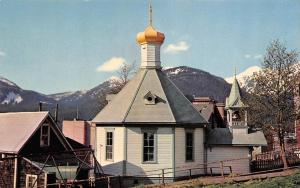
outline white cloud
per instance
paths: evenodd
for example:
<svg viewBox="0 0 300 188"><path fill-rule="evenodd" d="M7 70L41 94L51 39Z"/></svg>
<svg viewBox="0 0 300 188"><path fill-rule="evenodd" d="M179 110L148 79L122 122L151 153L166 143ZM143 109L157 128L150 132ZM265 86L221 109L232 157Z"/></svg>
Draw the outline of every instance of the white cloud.
<svg viewBox="0 0 300 188"><path fill-rule="evenodd" d="M245 53L244 58L249 59L262 59L263 57L263 55L259 54L254 54L256 55L252 54L254 55L248 54L246 54Z"/></svg>
<svg viewBox="0 0 300 188"><path fill-rule="evenodd" d="M164 52L167 53L171 53L175 54L183 51L187 51L188 50L190 46L184 41L181 41L175 44L170 44L165 48Z"/></svg>
<svg viewBox="0 0 300 188"><path fill-rule="evenodd" d="M245 54L244 57L248 59L252 57L251 56L250 54Z"/></svg>
<svg viewBox="0 0 300 188"><path fill-rule="evenodd" d="M120 57L113 57L111 58L103 63L103 64L96 68L98 69L95 69L99 72L109 72L118 70L126 61L124 58Z"/></svg>
<svg viewBox="0 0 300 188"><path fill-rule="evenodd" d="M4 51L0 50L0 57L2 57L6 56L6 53Z"/></svg>
<svg viewBox="0 0 300 188"><path fill-rule="evenodd" d="M261 54L257 54L252 58L257 59L262 59L263 56Z"/></svg>

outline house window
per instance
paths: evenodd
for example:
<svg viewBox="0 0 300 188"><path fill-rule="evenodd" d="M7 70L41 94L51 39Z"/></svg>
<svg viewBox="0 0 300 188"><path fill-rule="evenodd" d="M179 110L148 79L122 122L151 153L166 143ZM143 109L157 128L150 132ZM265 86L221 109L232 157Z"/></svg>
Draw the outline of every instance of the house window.
<svg viewBox="0 0 300 188"><path fill-rule="evenodd" d="M37 175L27 174L26 175L26 188L37 188Z"/></svg>
<svg viewBox="0 0 300 188"><path fill-rule="evenodd" d="M106 160L112 160L113 158L113 132L106 132Z"/></svg>
<svg viewBox="0 0 300 188"><path fill-rule="evenodd" d="M187 133L186 131L186 161L193 161L194 159L194 133L192 131L188 131Z"/></svg>
<svg viewBox="0 0 300 188"><path fill-rule="evenodd" d="M49 146L50 144L50 128L49 124L43 124L41 128L40 145L42 147Z"/></svg>
<svg viewBox="0 0 300 188"><path fill-rule="evenodd" d="M143 135L143 161L146 162L154 162L155 160L155 134L152 132L144 132Z"/></svg>

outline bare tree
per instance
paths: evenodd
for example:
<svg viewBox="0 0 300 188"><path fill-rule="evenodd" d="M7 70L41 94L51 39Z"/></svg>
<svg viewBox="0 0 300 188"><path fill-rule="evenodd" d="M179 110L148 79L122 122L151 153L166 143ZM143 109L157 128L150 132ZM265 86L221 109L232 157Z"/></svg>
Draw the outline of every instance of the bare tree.
<svg viewBox="0 0 300 188"><path fill-rule="evenodd" d="M129 63L124 63L116 72L118 75L118 79L112 80L114 87L112 87L111 93L117 93L129 82L131 77L137 70L136 61L131 62L133 63L127 64Z"/></svg>
<svg viewBox="0 0 300 188"><path fill-rule="evenodd" d="M251 108L252 124L260 126L268 132L271 129L276 132L279 140L281 155L284 166L284 168L288 168L285 152L285 146L284 139L285 133L289 131L293 125L299 108L294 102L295 92L298 89L299 77L298 53L294 50L288 51L284 45L277 40L274 40L267 49L267 50L262 63L262 70L254 76L255 85L251 95L250 103Z"/></svg>
<svg viewBox="0 0 300 188"><path fill-rule="evenodd" d="M135 73L136 73L136 69L137 69L136 65L136 61L133 61L133 62L129 64L125 63L123 64L117 72L119 76L120 80L121 78L121 82L123 85L127 84L127 83L132 75Z"/></svg>

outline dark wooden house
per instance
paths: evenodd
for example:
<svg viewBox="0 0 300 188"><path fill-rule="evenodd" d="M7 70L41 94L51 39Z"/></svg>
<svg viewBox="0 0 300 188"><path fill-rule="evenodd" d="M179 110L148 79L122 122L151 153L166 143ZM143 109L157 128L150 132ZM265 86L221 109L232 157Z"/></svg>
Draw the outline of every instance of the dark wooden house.
<svg viewBox="0 0 300 188"><path fill-rule="evenodd" d="M60 181L66 183L71 180L80 179L87 179L88 171L90 167L87 162L80 166L78 161L82 161L76 155L71 145L64 136L51 116L48 112L20 112L16 113L0 113L0 187L48 187L52 184L55 188L55 184Z"/></svg>

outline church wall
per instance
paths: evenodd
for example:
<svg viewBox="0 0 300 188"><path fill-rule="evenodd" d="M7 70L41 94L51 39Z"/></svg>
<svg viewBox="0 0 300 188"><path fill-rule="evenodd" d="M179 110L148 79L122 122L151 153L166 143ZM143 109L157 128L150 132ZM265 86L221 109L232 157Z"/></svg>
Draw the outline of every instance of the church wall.
<svg viewBox="0 0 300 188"><path fill-rule="evenodd" d="M232 160L230 161L225 161L223 164L224 166L232 166L232 169L233 173L241 174L250 173L250 166L248 156L249 152L249 148L247 147L224 146L218 146L216 147L208 147L207 150L208 173L210 173L210 167L219 167L217 168L213 168L213 174L220 174L221 172L219 166L220 168L220 162L218 161L228 160ZM229 168L225 167L224 170L225 174L229 174L230 172ZM208 164L213 162L217 162L216 163L210 164Z"/></svg>
<svg viewBox="0 0 300 188"><path fill-rule="evenodd" d="M124 150L124 132L125 128L123 127L97 127L96 130L97 134L96 135L96 156L98 161L102 166L105 173L115 175L122 175L123 171ZM106 153L105 155L106 149L105 151L106 143L106 132L108 131L113 131L113 160L106 160Z"/></svg>
<svg viewBox="0 0 300 188"><path fill-rule="evenodd" d="M127 130L127 160L126 169L127 175L132 175L155 174L160 174L161 172L159 169L170 168L174 167L173 166L173 132L172 128L164 127L157 128L156 133L156 158L157 158L156 162L150 163L143 163L143 134L141 128L129 127ZM173 173L165 174L165 177L173 177ZM170 172L173 170L170 169L165 172ZM144 172L146 171L152 171L154 172ZM153 171L154 170L158 170L160 171Z"/></svg>
<svg viewBox="0 0 300 188"><path fill-rule="evenodd" d="M187 162L185 156L185 150L186 152L185 143L185 137L186 129L184 128L176 128L175 131L175 163L176 167L175 171L178 171L182 169L195 168L204 168L204 133L203 128L197 128L193 129L194 135L194 161L192 162ZM183 176L187 176L189 175L189 171L183 171L179 172L176 172L175 175L176 177ZM194 169L196 170L192 170L192 174L202 174L204 173L204 169Z"/></svg>

